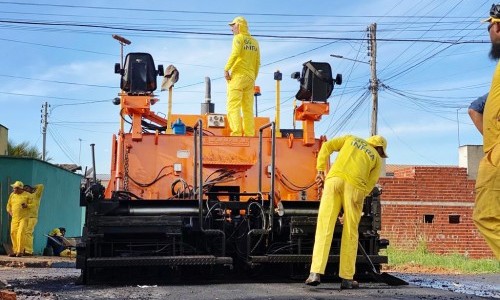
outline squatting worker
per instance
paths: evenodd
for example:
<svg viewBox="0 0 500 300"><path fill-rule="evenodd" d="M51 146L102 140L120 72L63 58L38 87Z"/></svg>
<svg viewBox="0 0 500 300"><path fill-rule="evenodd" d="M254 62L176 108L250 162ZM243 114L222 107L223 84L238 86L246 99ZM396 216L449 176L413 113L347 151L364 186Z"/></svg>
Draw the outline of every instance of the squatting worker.
<svg viewBox="0 0 500 300"><path fill-rule="evenodd" d="M317 158L317 172L316 181L319 187L323 189L318 215L314 246L310 274L305 283L314 286L320 284L320 274L324 274L330 250L335 225L339 212L343 208L343 225L341 241L339 275L342 280L340 289L351 289L359 287L359 283L353 280L358 244L358 227L365 197L370 193L379 179L382 163L382 158L387 158L386 151L387 143L385 138L379 135L374 135L365 140L350 134L327 141L322 145ZM325 179L325 171L328 158L334 152L338 152L337 158L331 167Z"/></svg>
<svg viewBox="0 0 500 300"><path fill-rule="evenodd" d="M25 238L25 242L24 255L29 256L33 256L33 232L38 220L38 214L40 203L41 198L44 190L44 184L38 184L33 187L28 185L24 185L24 190L31 194L31 198L28 204L29 215L27 219L27 228Z"/></svg>
<svg viewBox="0 0 500 300"><path fill-rule="evenodd" d="M24 252L25 245L24 244L26 236L27 224L27 219L29 216L28 204L30 200L31 196L29 193L23 190L24 185L21 181L17 181L11 185L13 191L10 195L8 201L6 210L12 218L11 223L11 228L10 232L13 249L13 253L8 256L13 256L22 257Z"/></svg>
<svg viewBox="0 0 500 300"><path fill-rule="evenodd" d="M498 260L500 260L500 144L500 65L498 62L494 73L488 97L485 104L483 115L483 150L485 155L480 162L475 186L476 196L475 204L473 214L473 220L480 233L481 233ZM500 4L493 4L490 10L490 17L485 21L489 23L488 28L490 39L492 44L489 55L491 59L496 60L500 59Z"/></svg>
<svg viewBox="0 0 500 300"><path fill-rule="evenodd" d="M255 132L255 127L253 114L254 92L255 81L258 75L260 64L260 49L257 40L250 35L247 22L243 17L238 16L229 24L233 33L232 51L224 69L224 76L227 82L227 116L232 136L254 136ZM241 114L243 117L243 125L242 120Z"/></svg>

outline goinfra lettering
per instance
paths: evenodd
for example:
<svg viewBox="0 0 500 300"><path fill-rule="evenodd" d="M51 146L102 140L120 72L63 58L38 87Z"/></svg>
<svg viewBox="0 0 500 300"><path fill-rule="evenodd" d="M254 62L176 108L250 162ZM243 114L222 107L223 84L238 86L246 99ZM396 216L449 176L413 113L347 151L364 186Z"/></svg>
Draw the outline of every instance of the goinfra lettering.
<svg viewBox="0 0 500 300"><path fill-rule="evenodd" d="M356 139L350 144L360 150L365 152L370 158L372 160L376 159L375 158L375 156L371 149L367 148L367 144L365 141L358 139Z"/></svg>

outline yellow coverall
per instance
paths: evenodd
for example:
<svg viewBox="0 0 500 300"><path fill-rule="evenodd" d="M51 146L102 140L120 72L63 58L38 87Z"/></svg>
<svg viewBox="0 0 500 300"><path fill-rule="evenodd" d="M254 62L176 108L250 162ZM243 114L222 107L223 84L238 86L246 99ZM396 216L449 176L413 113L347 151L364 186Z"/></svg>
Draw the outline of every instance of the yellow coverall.
<svg viewBox="0 0 500 300"><path fill-rule="evenodd" d="M381 171L382 159L376 149L369 144L364 139L349 135L326 141L322 146L318 155L316 167L318 171L325 171L329 157L334 151L339 151L338 155L333 165L326 176L318 214L311 268L310 272L324 274L330 250L335 224L341 208L344 212L340 256L339 277L349 280L353 280L358 244L358 227L365 197L370 193L378 180Z"/></svg>
<svg viewBox="0 0 500 300"><path fill-rule="evenodd" d="M29 254L33 254L33 232L38 220L38 214L40 203L41 198L44 190L44 185L42 184L34 185L35 191L32 195L31 193L31 198L28 204L29 213L29 217L27 219L27 227L24 245L25 245L24 251Z"/></svg>
<svg viewBox="0 0 500 300"><path fill-rule="evenodd" d="M24 245L27 228L27 218L29 217L29 213L28 204L32 195L24 190L21 194L11 193L8 200L7 207L6 206L7 211L12 217L10 233L14 253L19 254L24 252L25 244ZM25 207L22 207L24 203Z"/></svg>
<svg viewBox="0 0 500 300"><path fill-rule="evenodd" d="M485 104L483 115L483 150L485 154L479 165L475 188L476 194L476 199L473 214L473 220L480 233L482 234L489 246L498 260L500 260L500 144L500 62L495 70L488 98Z"/></svg>
<svg viewBox="0 0 500 300"><path fill-rule="evenodd" d="M255 136L255 128L253 112L254 98L254 89L255 81L258 75L260 64L260 51L258 42L250 35L246 21L239 24L239 33L234 36L232 44L232 50L224 70L231 72L231 78L228 82L227 93L227 116L231 132L231 136ZM243 115L243 129L242 126L242 119L241 115Z"/></svg>

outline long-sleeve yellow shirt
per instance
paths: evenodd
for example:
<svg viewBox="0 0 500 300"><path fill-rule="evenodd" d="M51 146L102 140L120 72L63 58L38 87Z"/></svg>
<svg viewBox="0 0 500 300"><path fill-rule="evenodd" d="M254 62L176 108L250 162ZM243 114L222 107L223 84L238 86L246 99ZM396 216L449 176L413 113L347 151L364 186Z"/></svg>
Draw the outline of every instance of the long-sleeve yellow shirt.
<svg viewBox="0 0 500 300"><path fill-rule="evenodd" d="M498 63L496 68L494 74L492 82L487 100L485 104L483 115L483 148L485 153L490 152L494 147L500 143L500 63Z"/></svg>
<svg viewBox="0 0 500 300"><path fill-rule="evenodd" d="M28 207L24 208L23 209L23 204L29 205L27 204L30 202L31 194L27 192L23 191L21 194L17 194L13 192L10 195L7 204L7 208L6 206L7 211L12 217L13 218L19 219L21 218L25 218L29 216L29 211Z"/></svg>
<svg viewBox="0 0 500 300"><path fill-rule="evenodd" d="M233 37L232 50L224 69L226 71L231 71L231 76L241 74L243 74L255 80L258 75L260 64L260 49L257 40L251 36L246 25L240 23L240 32Z"/></svg>
<svg viewBox="0 0 500 300"><path fill-rule="evenodd" d="M382 159L374 147L370 146L364 139L349 135L338 137L323 143L318 155L316 169L319 171L326 171L327 161L333 152L338 152L337 158L327 174L326 178L335 177L340 177L354 186L360 189L365 190L367 195L369 194L377 182L381 171Z"/></svg>
<svg viewBox="0 0 500 300"><path fill-rule="evenodd" d="M44 190L44 185L42 184L34 185L35 191L31 196L29 203L28 202L29 216L31 218L38 218L38 214L40 203L41 198Z"/></svg>

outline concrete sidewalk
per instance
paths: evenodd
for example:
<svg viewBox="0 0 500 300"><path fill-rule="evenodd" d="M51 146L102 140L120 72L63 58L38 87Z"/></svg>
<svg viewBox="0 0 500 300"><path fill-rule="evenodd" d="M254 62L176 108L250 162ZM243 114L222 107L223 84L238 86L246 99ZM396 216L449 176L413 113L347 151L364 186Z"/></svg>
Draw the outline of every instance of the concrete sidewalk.
<svg viewBox="0 0 500 300"><path fill-rule="evenodd" d="M71 258L52 256L32 256L14 257L10 257L6 255L0 255L0 266L8 267L23 268L76 268L76 258Z"/></svg>

